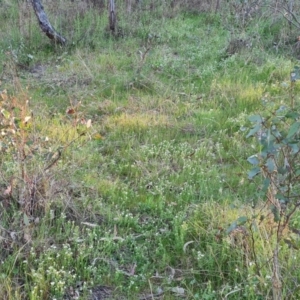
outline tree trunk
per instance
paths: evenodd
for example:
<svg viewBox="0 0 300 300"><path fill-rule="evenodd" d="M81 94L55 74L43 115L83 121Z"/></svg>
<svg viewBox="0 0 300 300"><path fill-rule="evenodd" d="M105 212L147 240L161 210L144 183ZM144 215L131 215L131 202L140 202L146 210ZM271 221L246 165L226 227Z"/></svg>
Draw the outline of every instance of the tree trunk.
<svg viewBox="0 0 300 300"><path fill-rule="evenodd" d="M48 19L48 18L40 1L41 0L31 0L32 5L39 22L40 27L42 30L47 36L49 38L59 44L64 45L66 44L66 39L63 37L58 33L56 31L52 26Z"/></svg>
<svg viewBox="0 0 300 300"><path fill-rule="evenodd" d="M126 9L127 13L131 13L132 9L132 0L126 0Z"/></svg>
<svg viewBox="0 0 300 300"><path fill-rule="evenodd" d="M114 0L109 0L109 6L108 4L109 12L109 26L110 30L114 33L116 32L116 17L115 4Z"/></svg>
<svg viewBox="0 0 300 300"><path fill-rule="evenodd" d="M219 10L220 4L220 0L217 0L215 10L215 12L216 14Z"/></svg>

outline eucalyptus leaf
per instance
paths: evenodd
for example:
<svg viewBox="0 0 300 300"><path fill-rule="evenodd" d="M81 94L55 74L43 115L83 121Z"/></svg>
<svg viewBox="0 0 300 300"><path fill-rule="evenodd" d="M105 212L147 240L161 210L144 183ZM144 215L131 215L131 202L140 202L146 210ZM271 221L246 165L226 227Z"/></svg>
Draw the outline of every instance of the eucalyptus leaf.
<svg viewBox="0 0 300 300"><path fill-rule="evenodd" d="M249 219L245 216L242 216L238 218L237 221L236 221L239 226L242 225L244 225L248 220Z"/></svg>
<svg viewBox="0 0 300 300"><path fill-rule="evenodd" d="M300 127L300 122L296 122L292 124L289 130L287 137L289 140L292 137L299 131Z"/></svg>
<svg viewBox="0 0 300 300"><path fill-rule="evenodd" d="M248 157L247 161L251 164L254 165L259 165L259 160L257 156L258 155L251 155L253 156Z"/></svg>
<svg viewBox="0 0 300 300"><path fill-rule="evenodd" d="M274 221L278 223L280 220L280 214L278 208L274 205L272 205L271 210L273 214L274 218Z"/></svg>
<svg viewBox="0 0 300 300"><path fill-rule="evenodd" d="M278 193L276 196L276 197L279 201L280 199L282 203L283 200L286 204L288 202L288 198L287 198L282 194Z"/></svg>
<svg viewBox="0 0 300 300"><path fill-rule="evenodd" d="M271 180L269 178L265 178L263 182L262 191L267 192L268 189L270 185Z"/></svg>
<svg viewBox="0 0 300 300"><path fill-rule="evenodd" d="M255 135L261 128L261 124L258 123L255 127L250 130L246 137L247 138L248 138Z"/></svg>
<svg viewBox="0 0 300 300"><path fill-rule="evenodd" d="M253 115L248 118L251 122L257 122L261 123L263 120L263 118L259 115Z"/></svg>
<svg viewBox="0 0 300 300"><path fill-rule="evenodd" d="M30 223L29 220L28 216L24 213L23 217L23 221L25 226L29 226Z"/></svg>
<svg viewBox="0 0 300 300"><path fill-rule="evenodd" d="M299 152L299 145L296 143L291 143L293 144L288 144L288 145L291 149L293 154L297 154L295 153Z"/></svg>
<svg viewBox="0 0 300 300"><path fill-rule="evenodd" d="M278 173L278 174L283 175L287 174L288 170L286 167L280 167L277 169Z"/></svg>
<svg viewBox="0 0 300 300"><path fill-rule="evenodd" d="M300 116L300 114L299 113L294 111L292 111L288 112L285 116L287 118L289 118L295 120L299 118Z"/></svg>
<svg viewBox="0 0 300 300"><path fill-rule="evenodd" d="M280 131L275 127L273 128L272 129L272 133L271 138L273 139L278 138L276 139L281 139L282 135Z"/></svg>
<svg viewBox="0 0 300 300"><path fill-rule="evenodd" d="M266 163L265 166L266 166L268 171L271 173L275 170L275 167L274 158L270 157L271 158L268 158Z"/></svg>
<svg viewBox="0 0 300 300"><path fill-rule="evenodd" d="M234 230L238 227L236 226L238 226L236 221L234 221L228 228L226 231L227 234L229 234Z"/></svg>
<svg viewBox="0 0 300 300"><path fill-rule="evenodd" d="M256 167L252 169L248 172L248 178L251 179L252 179L261 172L261 169L258 167Z"/></svg>
<svg viewBox="0 0 300 300"><path fill-rule="evenodd" d="M298 176L300 175L300 168L298 168L297 170L296 168L295 175Z"/></svg>

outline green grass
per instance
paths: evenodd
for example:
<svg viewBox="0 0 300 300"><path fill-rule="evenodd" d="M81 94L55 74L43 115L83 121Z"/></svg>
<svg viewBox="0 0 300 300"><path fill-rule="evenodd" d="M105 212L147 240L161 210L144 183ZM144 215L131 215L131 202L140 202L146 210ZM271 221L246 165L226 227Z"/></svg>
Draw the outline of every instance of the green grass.
<svg viewBox="0 0 300 300"><path fill-rule="evenodd" d="M64 295L78 293L81 299L87 299L91 289L100 286L112 286L115 298L138 299L144 294L156 294L162 291L161 299L177 299L183 291L186 299L269 299L271 294L270 244L264 241L265 228L259 226L255 233L257 260L262 266L260 278L254 264L253 253L232 242L226 231L232 222L244 214L250 217L257 212L250 206L257 201L257 183L247 181L248 157L258 151L255 141L246 138L243 128L249 126L248 116L263 109L262 98L279 104L290 101L288 90L283 83L288 83L294 61L283 55L278 55L257 45L226 58L226 48L230 39L229 33L222 25L222 17L208 14L177 13L169 19L162 10L153 16L146 12L139 14L135 12L129 21L120 11L120 24L125 37L110 37L105 30L107 15L87 10L84 16L71 14L69 10L55 16L55 7L47 6L57 28L76 41L86 30L86 38L63 49L51 45L38 28L34 16L19 16L15 2L0 12L10 20L0 35L2 68L1 90L5 89L20 102L29 98L29 109L32 113L32 119L25 135L27 159L22 162L17 154L23 149L22 138L0 159L1 194L8 186L12 186L12 197L8 203L2 195L0 219L0 299L63 299ZM298 252L283 245L282 257L289 257L284 264L287 288L284 292L288 299L296 299L299 292L295 290L294 281L298 279L297 270ZM26 210L21 201L29 201L31 188L36 184L33 211ZM62 156L51 168L45 170L60 148ZM261 32L267 36L274 31L266 23ZM26 25L21 33L17 26L18 17ZM26 170L25 178L20 175L20 165ZM16 57L9 59L6 52L15 53ZM252 24L249 29L250 34L256 27ZM91 127L87 126L88 119L93 123ZM38 183L32 183L37 177Z"/></svg>

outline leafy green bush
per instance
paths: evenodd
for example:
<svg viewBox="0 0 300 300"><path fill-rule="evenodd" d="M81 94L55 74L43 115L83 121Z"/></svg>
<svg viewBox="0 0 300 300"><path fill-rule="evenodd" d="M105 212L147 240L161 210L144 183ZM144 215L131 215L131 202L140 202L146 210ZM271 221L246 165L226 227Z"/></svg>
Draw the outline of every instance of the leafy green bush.
<svg viewBox="0 0 300 300"><path fill-rule="evenodd" d="M261 214L259 217L261 222L270 222L268 211L273 214L274 230L268 237L268 241L273 249L272 256L273 265L272 269L273 273L272 281L273 293L274 299L281 299L283 291L283 278L290 276L288 269L282 267L286 262L280 252L284 251L282 244L286 243L290 248L298 250L300 245L299 237L294 234L299 232L299 228L293 228L293 217L299 213L300 201L299 203L300 189L300 185L299 181L300 173L300 117L298 104L295 104L294 91L295 82L299 77L299 68L296 66L291 75L290 97L291 101L289 105L284 103L278 104L269 101L265 101L265 110L260 114L251 116L249 120L254 124L246 137L255 137L259 145L259 152L249 157L248 162L253 166L248 175L251 180L257 176L262 175L263 180L257 196L264 201L267 215ZM293 290L295 286L289 287Z"/></svg>

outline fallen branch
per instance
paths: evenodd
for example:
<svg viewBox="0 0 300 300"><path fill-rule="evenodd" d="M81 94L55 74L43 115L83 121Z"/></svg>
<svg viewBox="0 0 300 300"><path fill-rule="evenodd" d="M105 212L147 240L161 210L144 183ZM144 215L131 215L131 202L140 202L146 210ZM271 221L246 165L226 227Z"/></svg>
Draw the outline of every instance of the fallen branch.
<svg viewBox="0 0 300 300"><path fill-rule="evenodd" d="M31 0L32 5L39 22L40 27L45 34L46 34L49 39L53 40L57 43L64 45L66 44L66 39L63 37L58 33L56 31L52 26L48 19L48 18L40 1L41 0Z"/></svg>

